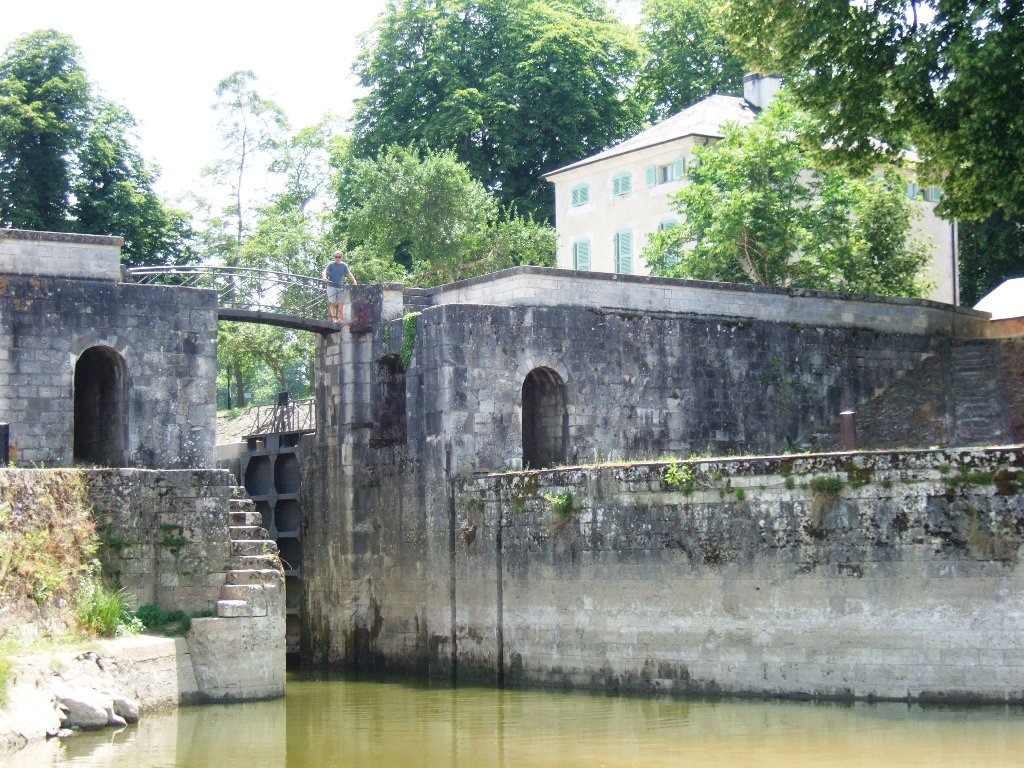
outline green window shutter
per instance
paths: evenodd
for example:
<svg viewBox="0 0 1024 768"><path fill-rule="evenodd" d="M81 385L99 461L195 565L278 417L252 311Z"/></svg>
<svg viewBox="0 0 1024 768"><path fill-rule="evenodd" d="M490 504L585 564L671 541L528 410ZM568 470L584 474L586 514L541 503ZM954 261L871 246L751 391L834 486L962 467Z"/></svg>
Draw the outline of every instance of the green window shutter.
<svg viewBox="0 0 1024 768"><path fill-rule="evenodd" d="M615 256L615 271L622 274L632 274L632 233L628 230L619 231L615 236L614 246Z"/></svg>
<svg viewBox="0 0 1024 768"><path fill-rule="evenodd" d="M626 173L615 176L613 180L613 196L623 196L632 192L631 175Z"/></svg>
<svg viewBox="0 0 1024 768"><path fill-rule="evenodd" d="M918 194L919 188L915 183L909 182L907 185L907 197L911 200L915 200Z"/></svg>
<svg viewBox="0 0 1024 768"><path fill-rule="evenodd" d="M648 165L645 170L646 183L647 187L654 187L657 183L657 168L653 165Z"/></svg>
<svg viewBox="0 0 1024 768"><path fill-rule="evenodd" d="M580 184L572 189L572 207L578 207L587 204L589 201L589 184Z"/></svg>
<svg viewBox="0 0 1024 768"><path fill-rule="evenodd" d="M683 156L679 156L675 161L674 178L675 180L679 180L684 178L685 174L685 160Z"/></svg>
<svg viewBox="0 0 1024 768"><path fill-rule="evenodd" d="M588 271L591 269L590 262L590 245L589 241L576 241L573 245L574 269L581 271Z"/></svg>

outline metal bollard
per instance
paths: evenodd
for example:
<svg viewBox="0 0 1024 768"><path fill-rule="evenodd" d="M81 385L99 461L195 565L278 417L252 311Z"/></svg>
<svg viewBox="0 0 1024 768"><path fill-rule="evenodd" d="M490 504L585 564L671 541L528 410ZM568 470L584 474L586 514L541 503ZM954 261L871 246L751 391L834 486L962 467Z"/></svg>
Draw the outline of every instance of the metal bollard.
<svg viewBox="0 0 1024 768"><path fill-rule="evenodd" d="M841 438L843 450L852 451L857 449L857 442L855 422L855 411L849 410L840 413L840 424Z"/></svg>
<svg viewBox="0 0 1024 768"><path fill-rule="evenodd" d="M8 423L0 423L0 466L9 466L9 450L10 446L9 439L9 430L10 428Z"/></svg>

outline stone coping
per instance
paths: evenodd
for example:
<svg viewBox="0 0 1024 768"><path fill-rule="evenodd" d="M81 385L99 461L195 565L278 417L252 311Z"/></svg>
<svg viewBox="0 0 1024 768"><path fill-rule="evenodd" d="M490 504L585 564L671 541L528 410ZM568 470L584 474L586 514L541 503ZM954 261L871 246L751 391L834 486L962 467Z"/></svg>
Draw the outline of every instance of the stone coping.
<svg viewBox="0 0 1024 768"><path fill-rule="evenodd" d="M858 328L880 332L946 336L956 338L988 338L990 314L929 300L858 295L812 290L656 277L587 272L524 265L430 289L420 289L394 285L381 285L384 291L402 291L407 302L411 299L431 305L466 304L499 306L576 307L650 315L667 314L749 319L791 323L810 326Z"/></svg>
<svg viewBox="0 0 1024 768"><path fill-rule="evenodd" d="M18 240L40 242L51 242L77 244L100 245L122 248L124 242L124 238L116 236L53 232L15 229L0 229L0 239Z"/></svg>
<svg viewBox="0 0 1024 768"><path fill-rule="evenodd" d="M549 476L567 472L576 473L583 471L618 470L664 467L674 464L685 465L709 464L721 467L732 466L739 470L739 474L760 473L770 466L799 462L812 462L822 466L831 465L837 470L847 471L850 460L858 460L862 463L899 461L900 457L917 460L932 456L994 456L1024 452L1024 443L1003 445L932 448L887 449L829 452L709 457L702 456L619 461L599 464L584 464L560 466L540 469L476 472L462 478L463 482L468 481L506 477L531 476Z"/></svg>

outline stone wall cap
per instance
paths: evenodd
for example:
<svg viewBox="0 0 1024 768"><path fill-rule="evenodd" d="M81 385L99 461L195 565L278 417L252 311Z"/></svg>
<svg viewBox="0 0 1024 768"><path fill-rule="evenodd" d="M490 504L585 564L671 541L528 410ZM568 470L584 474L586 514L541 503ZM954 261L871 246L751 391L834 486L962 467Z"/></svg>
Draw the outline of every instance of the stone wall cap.
<svg viewBox="0 0 1024 768"><path fill-rule="evenodd" d="M56 242L111 246L121 248L124 244L124 237L115 236L53 232L15 229L9 228L0 228L0 239L45 242Z"/></svg>

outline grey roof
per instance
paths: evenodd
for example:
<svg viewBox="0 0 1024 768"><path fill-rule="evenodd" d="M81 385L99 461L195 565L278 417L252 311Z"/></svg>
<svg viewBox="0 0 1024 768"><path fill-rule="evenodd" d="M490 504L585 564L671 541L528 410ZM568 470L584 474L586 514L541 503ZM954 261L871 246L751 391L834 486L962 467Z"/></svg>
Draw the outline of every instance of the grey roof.
<svg viewBox="0 0 1024 768"><path fill-rule="evenodd" d="M729 122L748 126L756 115L756 108L742 97L714 95L702 100L671 117L626 140L599 153L553 171L545 175L546 179L561 173L611 158L673 141L691 135L721 138L723 126Z"/></svg>

